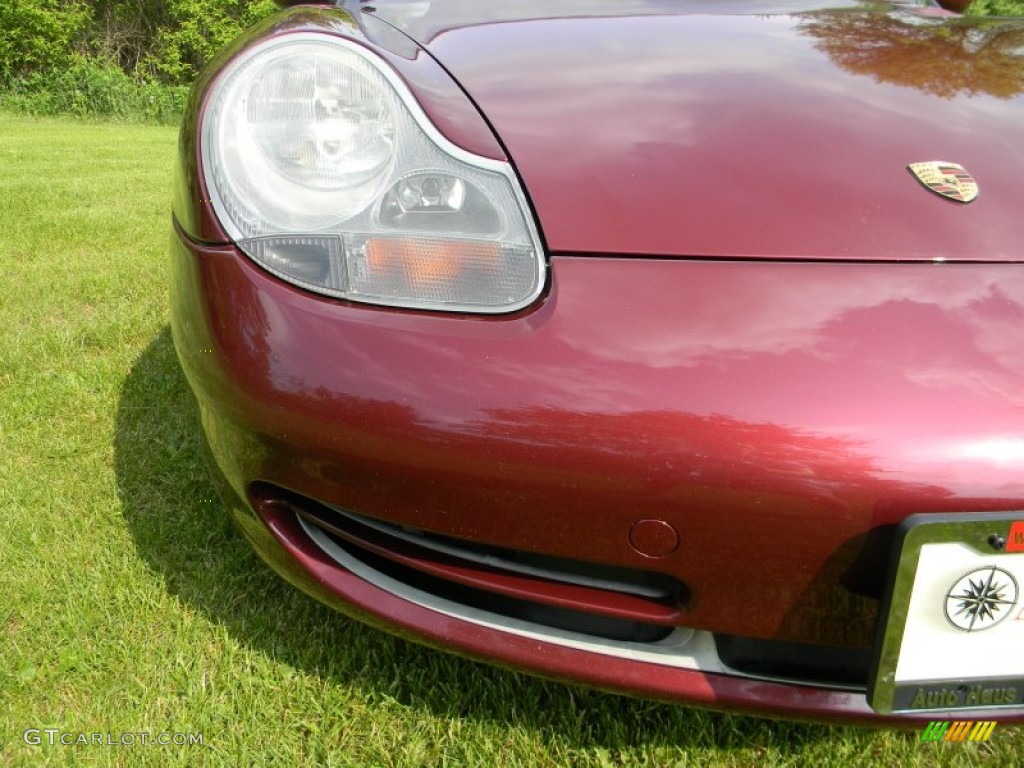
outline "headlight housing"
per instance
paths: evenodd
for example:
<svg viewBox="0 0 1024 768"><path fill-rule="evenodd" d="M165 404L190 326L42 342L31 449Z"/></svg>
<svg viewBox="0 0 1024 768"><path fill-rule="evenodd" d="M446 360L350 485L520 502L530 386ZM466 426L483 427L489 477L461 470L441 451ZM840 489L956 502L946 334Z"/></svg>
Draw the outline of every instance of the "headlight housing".
<svg viewBox="0 0 1024 768"><path fill-rule="evenodd" d="M480 157L455 146L437 131L394 71L371 51L345 39L322 33L296 33L269 39L247 50L228 65L209 92L199 135L203 171L212 206L226 232L250 258L282 279L317 293L374 304L435 310L492 313L517 311L533 302L543 289L546 268L540 240L516 176L508 163Z"/></svg>

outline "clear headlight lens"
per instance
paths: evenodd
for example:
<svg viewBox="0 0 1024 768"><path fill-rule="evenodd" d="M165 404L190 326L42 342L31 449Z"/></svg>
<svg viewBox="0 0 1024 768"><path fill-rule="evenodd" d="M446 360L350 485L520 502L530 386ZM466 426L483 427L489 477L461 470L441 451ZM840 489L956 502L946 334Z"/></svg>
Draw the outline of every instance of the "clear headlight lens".
<svg viewBox="0 0 1024 768"><path fill-rule="evenodd" d="M203 171L215 212L227 232L253 260L285 280L318 293L377 304L452 311L501 312L518 310L532 302L543 289L545 266L538 235L510 165L474 155L450 143L435 129L396 74L373 53L347 40L315 32L276 37L252 48L228 65L209 95L201 129Z"/></svg>

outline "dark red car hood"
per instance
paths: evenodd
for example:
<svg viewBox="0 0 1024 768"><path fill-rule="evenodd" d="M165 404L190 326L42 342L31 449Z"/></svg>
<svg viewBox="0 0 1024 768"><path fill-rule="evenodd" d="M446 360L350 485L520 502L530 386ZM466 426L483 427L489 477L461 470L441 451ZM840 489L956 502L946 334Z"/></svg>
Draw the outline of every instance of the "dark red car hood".
<svg viewBox="0 0 1024 768"><path fill-rule="evenodd" d="M886 3L844 3L848 8L821 8L822 3L625 1L621 2L482 2L478 0L382 1L375 13L422 44L462 85L492 125L523 178L551 252L687 256L894 260L1024 260L1024 22L962 19L935 9L896 8ZM935 160L960 163L977 179L981 195L970 205L943 199L921 185L906 168L909 163Z"/></svg>

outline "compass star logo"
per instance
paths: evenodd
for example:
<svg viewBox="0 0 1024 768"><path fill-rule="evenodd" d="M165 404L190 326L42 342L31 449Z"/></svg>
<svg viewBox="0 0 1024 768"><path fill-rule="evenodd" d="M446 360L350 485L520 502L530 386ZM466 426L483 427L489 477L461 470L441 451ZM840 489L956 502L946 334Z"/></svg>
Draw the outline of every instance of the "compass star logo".
<svg viewBox="0 0 1024 768"><path fill-rule="evenodd" d="M984 630L993 627L1009 615L1018 598L1018 585L1013 576L1003 569L994 566L990 566L970 572L958 580L945 595L945 616L957 628L967 632Z"/></svg>

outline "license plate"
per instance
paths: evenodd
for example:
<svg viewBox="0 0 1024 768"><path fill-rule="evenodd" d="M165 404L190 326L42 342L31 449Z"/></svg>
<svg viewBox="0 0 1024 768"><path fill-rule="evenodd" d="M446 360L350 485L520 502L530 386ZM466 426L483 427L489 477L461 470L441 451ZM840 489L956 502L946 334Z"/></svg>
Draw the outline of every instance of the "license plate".
<svg viewBox="0 0 1024 768"><path fill-rule="evenodd" d="M869 704L880 713L935 711L983 710L1024 707L1024 511L1002 514L913 515L900 526L895 543L895 559L890 572L887 596L883 603L868 693Z"/></svg>

